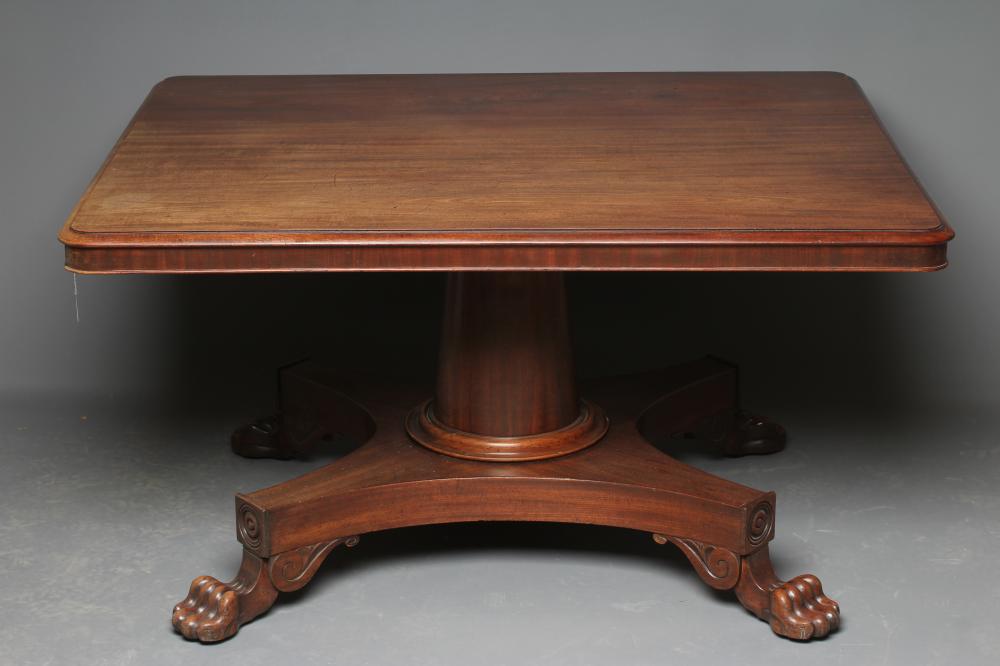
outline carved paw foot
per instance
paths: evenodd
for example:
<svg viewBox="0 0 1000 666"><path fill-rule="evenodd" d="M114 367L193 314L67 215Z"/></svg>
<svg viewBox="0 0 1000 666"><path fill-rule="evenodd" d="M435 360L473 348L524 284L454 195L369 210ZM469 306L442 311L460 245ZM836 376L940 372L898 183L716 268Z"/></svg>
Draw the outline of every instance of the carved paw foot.
<svg viewBox="0 0 1000 666"><path fill-rule="evenodd" d="M770 616L769 624L775 633L796 640L805 640L824 637L838 628L840 611L837 603L824 595L820 581L813 575L806 574L798 576L773 589L771 593Z"/></svg>
<svg viewBox="0 0 1000 666"><path fill-rule="evenodd" d="M186 638L203 642L214 642L221 641L234 635L238 629L239 603L237 592L229 585L209 576L200 576L193 581L188 596L173 608L172 623L174 628Z"/></svg>
<svg viewBox="0 0 1000 666"><path fill-rule="evenodd" d="M684 553L704 582L718 590L735 589L738 599L745 608L769 623L774 633L792 639L802 641L821 638L836 630L840 623L840 606L824 594L821 583L815 576L808 574L798 576L786 582L778 579L773 570L766 546L748 555L741 556L727 549L686 538L679 538L662 534L653 534L654 541L661 544L673 543Z"/></svg>
<svg viewBox="0 0 1000 666"><path fill-rule="evenodd" d="M807 640L821 638L836 630L840 623L840 609L838 604L824 594L820 581L814 576L809 574L797 576L786 582L777 578L770 561L768 547L763 548L742 558L740 578L735 590L742 605L763 620L767 621L776 634L795 640Z"/></svg>
<svg viewBox="0 0 1000 666"><path fill-rule="evenodd" d="M738 410L734 412L729 411L706 419L694 434L699 438L720 444L725 455L732 456L757 455L773 453L784 449L787 438L785 428L765 417Z"/></svg>
<svg viewBox="0 0 1000 666"><path fill-rule="evenodd" d="M225 640L235 635L240 627L267 611L275 602L279 593L298 590L309 582L331 551L342 544L351 547L359 543L356 535L313 544L277 554L268 559L263 559L245 549L240 569L234 580L224 583L210 576L197 577L192 583L187 597L173 608L172 621L174 628L186 638L207 643Z"/></svg>
<svg viewBox="0 0 1000 666"><path fill-rule="evenodd" d="M232 637L241 626L268 610L276 600L278 593L269 578L264 560L245 550L240 570L234 580L224 583L210 576L202 576L195 579L186 598L173 608L172 623L175 629L187 639L205 642L217 642Z"/></svg>
<svg viewBox="0 0 1000 666"><path fill-rule="evenodd" d="M280 415L273 415L255 421L239 428L232 433L231 440L231 447L234 453L249 458L265 458L288 459L293 456L293 452L282 445L280 433L281 433L282 420Z"/></svg>

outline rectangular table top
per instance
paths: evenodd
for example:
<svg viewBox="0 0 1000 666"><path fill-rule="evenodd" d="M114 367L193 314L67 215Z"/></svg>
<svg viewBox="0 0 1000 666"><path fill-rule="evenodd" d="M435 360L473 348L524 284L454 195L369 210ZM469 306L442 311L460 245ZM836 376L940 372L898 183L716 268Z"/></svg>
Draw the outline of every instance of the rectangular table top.
<svg viewBox="0 0 1000 666"><path fill-rule="evenodd" d="M834 72L735 72L434 75L206 76L168 78L153 88L59 234L67 249L67 268L82 272L216 272L374 270L929 270L945 266L945 245L953 234L900 157L854 79Z"/></svg>

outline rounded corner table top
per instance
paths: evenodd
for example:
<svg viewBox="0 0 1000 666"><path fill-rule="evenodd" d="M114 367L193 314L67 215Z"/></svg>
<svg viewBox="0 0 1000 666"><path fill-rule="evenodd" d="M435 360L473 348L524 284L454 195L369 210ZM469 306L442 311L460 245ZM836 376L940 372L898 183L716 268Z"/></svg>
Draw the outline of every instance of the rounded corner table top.
<svg viewBox="0 0 1000 666"><path fill-rule="evenodd" d="M900 156L855 80L836 72L648 73L266 76L200 76L167 78L152 89L61 231L69 270L91 273L137 273L412 270L930 270L946 266L946 244L953 234Z"/></svg>

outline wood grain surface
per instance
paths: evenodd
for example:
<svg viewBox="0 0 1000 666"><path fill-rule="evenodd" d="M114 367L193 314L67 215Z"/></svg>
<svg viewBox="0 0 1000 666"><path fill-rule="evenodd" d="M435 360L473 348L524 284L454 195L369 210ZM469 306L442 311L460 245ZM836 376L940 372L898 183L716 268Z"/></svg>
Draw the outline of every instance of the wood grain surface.
<svg viewBox="0 0 1000 666"><path fill-rule="evenodd" d="M898 154L854 79L834 72L659 73L176 77L155 86L63 228L68 268L85 272L179 272L317 270L604 269L671 270L928 270L944 266L944 245L953 235Z"/></svg>

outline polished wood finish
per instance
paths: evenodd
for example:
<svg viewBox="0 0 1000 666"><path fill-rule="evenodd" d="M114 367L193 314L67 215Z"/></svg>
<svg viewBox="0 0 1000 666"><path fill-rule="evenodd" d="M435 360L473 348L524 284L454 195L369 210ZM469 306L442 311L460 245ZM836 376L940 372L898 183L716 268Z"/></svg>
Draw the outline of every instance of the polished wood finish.
<svg viewBox="0 0 1000 666"><path fill-rule="evenodd" d="M523 436L541 434L567 426L576 419L580 411L571 355L564 277L557 273L461 273L449 275L446 290L444 323L441 337L434 412L439 421L453 428L471 433L501 436Z"/></svg>
<svg viewBox="0 0 1000 666"><path fill-rule="evenodd" d="M833 72L180 77L163 80L150 93L61 232L68 268L82 273L427 270L933 270L946 265L945 245L952 233L899 156L855 81Z"/></svg>
<svg viewBox="0 0 1000 666"><path fill-rule="evenodd" d="M825 595L819 579L810 574L797 576L787 582L779 579L774 572L767 549L764 548L740 560L741 569L739 580L734 590L741 603L761 619L767 621L776 634L797 640L806 640L825 637L840 626L840 609L837 603Z"/></svg>
<svg viewBox="0 0 1000 666"><path fill-rule="evenodd" d="M224 640L234 635L240 627L267 611L277 599L278 593L298 590L308 583L332 550L342 544L352 547L358 543L358 537L352 536L313 544L264 559L245 548L240 570L234 580L225 584L210 576L201 576L192 582L188 596L174 607L172 621L174 628L186 638L208 643ZM241 527L246 530L245 520Z"/></svg>
<svg viewBox="0 0 1000 666"><path fill-rule="evenodd" d="M438 452L473 460L536 460L564 455L585 448L600 439L608 429L607 419L599 406L579 399L573 373L569 336L564 279L561 273L511 273L452 273L448 279L435 399L419 405L407 418L407 431L416 441Z"/></svg>
<svg viewBox="0 0 1000 666"><path fill-rule="evenodd" d="M274 581L275 562L309 560L301 553L327 552L325 544L372 531L419 525L486 520L568 522L614 526L649 531L661 542L671 541L683 550L704 580L717 589L735 589L741 602L783 636L799 639L821 636L836 627L839 609L822 595L822 588L812 575L781 582L770 568L767 545L774 535L775 496L712 476L675 460L651 445L694 430L703 422L738 409L734 366L710 357L666 371L585 383L584 390L606 408L612 425L601 442L578 452L554 459L531 462L479 462L441 455L411 441L401 425L411 405L430 389L396 382L365 385L304 364L282 372L282 395L299 394L308 386L320 388L325 399L331 399L327 413L342 415L343 424L331 424L334 431L371 433L365 444L339 460L291 481L236 497L237 534L252 565L260 559L276 590L285 589ZM270 595L245 610L238 594L225 606L204 590L224 589L215 579L202 577L194 581L190 595L175 610L175 624L186 636L210 642L231 635L239 625L274 602ZM295 417L283 416L283 427L308 431L314 423L295 424ZM373 427L357 430L362 413ZM220 615L226 616L224 631L216 627ZM211 629L202 632L199 623L203 616ZM309 568L299 563L295 572Z"/></svg>
<svg viewBox="0 0 1000 666"><path fill-rule="evenodd" d="M434 402L429 400L411 411L406 421L406 429L411 438L430 449L448 455L472 460L517 461L539 460L561 456L586 448L601 439L608 430L608 420L600 406L585 400L580 400L577 417L568 424L558 429L533 435L505 436L472 433L456 429L438 420L433 412Z"/></svg>
<svg viewBox="0 0 1000 666"><path fill-rule="evenodd" d="M192 582L187 597L174 607L172 615L172 626L186 638L207 643L222 641L233 636L240 626L254 619L268 610L277 599L278 593L270 579L265 561L245 549L241 566L235 578L225 584L212 576L200 576Z"/></svg>
<svg viewBox="0 0 1000 666"><path fill-rule="evenodd" d="M162 241L165 246L99 248L66 246L66 267L76 273L91 274L163 273L167 274L313 272L482 270L511 271L545 270L556 267L564 270L613 271L845 271L894 272L905 271L935 271L948 266L945 244L923 245L918 237L911 238L915 245L879 246L866 245L852 246L826 245L822 239L815 245L691 244L687 245L639 244L625 238L621 243L583 245L571 243L569 238L545 241L527 247L504 241L492 244L486 235L463 244L438 248L422 246L381 246L375 243L350 249L322 246L302 248L285 246L261 247L251 250L246 247L193 247L169 245L169 238Z"/></svg>
<svg viewBox="0 0 1000 666"><path fill-rule="evenodd" d="M671 543L679 548L705 583L717 590L733 589L742 604L761 619L769 622L775 634L798 640L806 640L825 637L840 626L839 604L825 596L820 580L811 574L800 575L786 582L779 579L774 572L767 545L746 556L740 556L724 548L693 540L656 533L652 538L659 544Z"/></svg>

